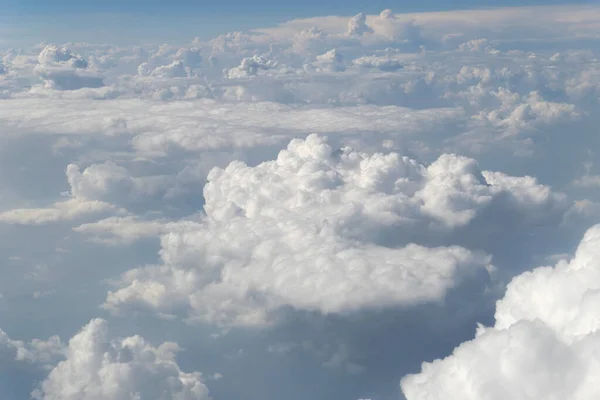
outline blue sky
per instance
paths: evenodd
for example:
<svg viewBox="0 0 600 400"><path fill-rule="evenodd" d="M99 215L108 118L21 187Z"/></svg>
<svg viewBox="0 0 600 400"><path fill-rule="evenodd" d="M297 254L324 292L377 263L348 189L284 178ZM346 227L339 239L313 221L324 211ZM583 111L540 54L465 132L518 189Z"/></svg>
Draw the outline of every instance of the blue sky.
<svg viewBox="0 0 600 400"><path fill-rule="evenodd" d="M478 8L529 5L591 3L597 2L592 0L575 1L555 0L458 0L454 1L442 0L426 0L407 2L402 2L386 0L331 0L325 1L315 0L293 1L265 0L254 1L236 0L225 1L177 0L166 1L162 0L106 0L102 1L80 0L1 0L0 4L9 5L9 10L20 14L42 13L89 12L152 12L187 13L191 11L209 14L233 14L237 13L292 17L293 16L308 16L330 14L350 14L358 12L374 12L386 8L391 8L398 12L419 11L444 10L467 8Z"/></svg>
<svg viewBox="0 0 600 400"><path fill-rule="evenodd" d="M29 46L42 42L67 42L75 40L93 43L108 42L126 45L157 43L183 44L196 37L206 40L227 32L272 26L284 21L297 18L327 15L353 15L360 12L375 14L386 8L390 8L395 12L409 12L533 5L597 3L597 0L585 0L574 2L559 0L458 0L454 1L440 0L425 0L409 2L382 0L314 0L292 1L266 0L251 1L241 0L217 1L189 0L105 0L101 1L83 0L0 0L0 8L4 11L0 16L0 48Z"/></svg>

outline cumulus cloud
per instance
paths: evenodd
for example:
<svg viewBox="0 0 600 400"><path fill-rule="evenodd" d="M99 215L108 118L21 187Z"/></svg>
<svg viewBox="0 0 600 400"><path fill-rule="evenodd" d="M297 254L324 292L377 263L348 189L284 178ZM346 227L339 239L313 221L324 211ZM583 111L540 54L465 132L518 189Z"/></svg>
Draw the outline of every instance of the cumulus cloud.
<svg viewBox="0 0 600 400"><path fill-rule="evenodd" d="M59 338L54 336L46 340L35 339L28 343L10 339L8 335L0 329L0 355L3 364L6 363L8 364L18 362L24 362L32 364L37 364L42 367L46 367L62 357L64 352L64 348Z"/></svg>
<svg viewBox="0 0 600 400"><path fill-rule="evenodd" d="M34 398L42 400L92 400L109 399L113 400L128 399L153 399L204 400L209 398L208 390L201 380L200 373L183 373L175 361L175 355L180 349L177 344L166 342L155 348L149 344L140 336L133 336L118 340L110 340L107 322L101 319L94 319L69 341L65 360L58 363L48 376L33 393Z"/></svg>
<svg viewBox="0 0 600 400"><path fill-rule="evenodd" d="M276 160L251 167L239 162L232 163L225 169L213 169L204 190L206 219L163 237L161 255L165 265L132 270L122 277L125 287L109 294L104 307L117 313L132 307L148 308L167 314L178 309L187 309L190 317L223 324L258 324L267 322L269 312L285 306L324 313L344 313L356 310L438 301L465 277L490 266L490 257L458 246L428 248L411 242L424 230L432 235L445 235L457 228L466 226L487 210L494 210L536 223L546 215L562 211L563 199L531 178L510 177L500 173L479 171L474 160L447 154L428 167L394 153L370 155L346 148L335 152L322 137L311 135L305 140L293 140Z"/></svg>
<svg viewBox="0 0 600 400"><path fill-rule="evenodd" d="M46 375L53 365L64 357L65 352L65 348L57 336L51 337L47 340L34 339L29 342L20 341L11 339L4 331L0 329L0 390L6 398L28 398L29 394L33 388L35 380L39 379Z"/></svg>
<svg viewBox="0 0 600 400"><path fill-rule="evenodd" d="M183 61L174 61L170 64L166 65L157 67L153 69L150 68L147 63L141 64L138 69L138 73L143 76L153 76L165 78L180 78L187 77L190 71L185 68Z"/></svg>
<svg viewBox="0 0 600 400"><path fill-rule="evenodd" d="M72 54L68 47L60 47L53 45L48 45L42 50L38 56L38 61L39 65L36 69L37 74L45 81L46 87L59 90L73 90L88 87L95 88L103 86L103 77L93 71L88 70L89 65L88 62L79 56Z"/></svg>
<svg viewBox="0 0 600 400"><path fill-rule="evenodd" d="M316 69L317 71L336 72L345 70L342 54L336 49L332 49L327 52L323 54L316 56L316 60L312 64Z"/></svg>
<svg viewBox="0 0 600 400"><path fill-rule="evenodd" d="M263 56L254 55L256 56L244 58L241 62L239 66L232 68L228 71L228 76L230 79L243 78L257 75L258 72L262 70L268 70L276 66L278 64L274 61L270 60Z"/></svg>
<svg viewBox="0 0 600 400"><path fill-rule="evenodd" d="M92 183L85 180L84 176L90 176L92 171L86 175L80 174L78 168L74 165L69 165L65 171L71 188L71 192L63 194L68 197L49 206L40 208L17 208L0 212L0 222L23 225L41 225L60 221L76 219L88 215L107 213L121 213L125 211L108 202L99 200L103 191L107 191L107 183L118 181L118 176L114 175L109 178L100 174L96 174ZM123 172L110 162L106 168L112 168L112 172Z"/></svg>
<svg viewBox="0 0 600 400"><path fill-rule="evenodd" d="M350 19L348 22L347 34L350 36L361 36L367 33L373 33L373 29L366 24L366 14L360 13Z"/></svg>
<svg viewBox="0 0 600 400"><path fill-rule="evenodd" d="M77 165L71 164L67 166L66 173L67 179L71 189L71 194L75 197L102 201L117 202L132 202L145 200L148 196L152 196L162 191L165 191L171 184L169 176L163 176L159 175L138 177L132 176L130 172L125 168L110 161L107 161L101 164L93 164L87 167L82 171Z"/></svg>
<svg viewBox="0 0 600 400"><path fill-rule="evenodd" d="M540 267L518 276L508 285L505 296L497 303L494 327L479 326L476 338L457 347L450 357L423 364L421 373L405 377L402 381L402 389L408 400L457 398L472 399L504 399L508 398L531 399L549 398L582 400L597 397L600 393L597 382L599 359L597 350L600 345L599 325L597 315L597 308L600 290L600 225L596 225L586 232L574 256L570 261L562 260L553 267Z"/></svg>
<svg viewBox="0 0 600 400"><path fill-rule="evenodd" d="M486 52L492 54L500 53L490 45L488 40L484 38L476 39L470 40L459 45L459 51L476 52Z"/></svg>

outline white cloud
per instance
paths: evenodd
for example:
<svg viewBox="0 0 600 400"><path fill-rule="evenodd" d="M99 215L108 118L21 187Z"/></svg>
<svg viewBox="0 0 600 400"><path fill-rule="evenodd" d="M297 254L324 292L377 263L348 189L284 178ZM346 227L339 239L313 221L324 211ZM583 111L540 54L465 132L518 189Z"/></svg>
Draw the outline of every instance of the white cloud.
<svg viewBox="0 0 600 400"><path fill-rule="evenodd" d="M428 400L453 398L498 400L507 398L530 399L550 398L579 400L594 398L600 395L597 379L599 372L600 325L597 315L600 287L600 225L596 225L587 231L571 261L558 261L555 267L540 267L516 277L508 286L504 298L498 301L495 314L496 322L493 327L479 327L476 338L457 347L451 356L445 359L423 364L421 373L405 377L402 381L402 389L408 400Z"/></svg>
<svg viewBox="0 0 600 400"><path fill-rule="evenodd" d="M476 39L470 40L459 45L459 51L478 52L484 52L492 54L498 53L499 52L490 45L488 40L484 38L479 38L481 39Z"/></svg>
<svg viewBox="0 0 600 400"><path fill-rule="evenodd" d="M228 71L228 75L229 79L244 78L253 76L257 75L259 71L264 70L268 70L275 67L277 63L271 60L266 59L264 56L256 56L243 58L239 66L232 68Z"/></svg>
<svg viewBox="0 0 600 400"><path fill-rule="evenodd" d="M68 200L57 202L46 208L30 208L14 209L6 211L0 213L0 222L25 225L38 225L65 220L69 220L89 214L103 213L109 211L117 211L115 207L108 203L94 200L90 201L83 199L73 198Z"/></svg>
<svg viewBox="0 0 600 400"><path fill-rule="evenodd" d="M69 341L65 360L58 363L48 376L33 393L33 397L42 400L124 400L128 399L185 400L204 400L209 398L207 389L199 373L186 373L181 371L175 360L175 355L180 349L176 343L164 343L154 348L139 335L117 340L110 340L107 321L94 319Z"/></svg>
<svg viewBox="0 0 600 400"><path fill-rule="evenodd" d="M332 49L327 52L323 54L316 56L316 60L311 64L319 71L337 72L345 70L342 54L336 49Z"/></svg>
<svg viewBox="0 0 600 400"><path fill-rule="evenodd" d="M189 226L193 226L195 223L191 217L187 217L184 221L175 222L164 220L158 220L146 221L137 219L133 216L126 216L124 217L111 217L94 222L83 224L74 228L74 231L92 236L92 240L108 244L118 245L126 245L142 238L154 237L158 237L164 234L178 230L185 231Z"/></svg>
<svg viewBox="0 0 600 400"><path fill-rule="evenodd" d="M45 81L48 88L60 90L72 90L87 87L97 88L103 86L103 77L93 71L88 71L89 63L81 57L75 55L66 47L60 47L53 45L47 45L40 53L38 57L39 66L36 69L37 74Z"/></svg>
<svg viewBox="0 0 600 400"><path fill-rule="evenodd" d="M392 72L397 70L403 68L403 63L396 59L392 58L388 56L365 56L353 60L353 63L358 66L364 68L374 68L379 69L383 71L387 71Z"/></svg>
<svg viewBox="0 0 600 400"><path fill-rule="evenodd" d="M371 33L374 31L369 27L366 22L366 15L361 12L350 19L348 22L347 34L350 36L361 36L367 33Z"/></svg>
<svg viewBox="0 0 600 400"><path fill-rule="evenodd" d="M519 224L536 223L564 211L564 199L528 177L517 178L498 173L480 172L474 160L446 154L427 168L406 157L394 153L369 155L346 148L336 152L319 136L311 135L305 140L293 140L276 160L251 167L235 161L225 169L213 169L204 188L206 220L183 226L163 237L161 256L165 265L135 269L122 276L125 287L109 294L104 307L117 313L132 307L150 308L166 315L178 309L187 309L191 317L222 324L260 324L268 320L268 313L284 306L327 313L343 313L360 309L415 304L440 300L466 276L489 265L489 257L457 246L430 248L411 243L412 239L427 235L451 235L451 230L469 224L480 215L513 215Z"/></svg>
<svg viewBox="0 0 600 400"><path fill-rule="evenodd" d="M81 171L77 165L71 164L67 166L66 173L67 179L71 188L71 194L78 198L111 201L122 201L133 202L137 200L142 201L148 197L166 190L172 183L170 177L158 175L154 176L135 177L125 168L110 161L107 161L101 164L93 164Z"/></svg>
<svg viewBox="0 0 600 400"><path fill-rule="evenodd" d="M86 175L87 169L82 175L76 165L69 165L65 171L71 188L70 193L66 193L67 199L56 202L47 207L39 208L18 208L0 212L0 222L23 225L39 225L74 219L86 216L110 213L121 213L125 212L109 202L100 200L107 188L109 182L116 182L110 179L116 179L117 184L125 179L119 181L116 172L120 172L123 179L124 170L119 170L117 166L109 162L103 168L91 169ZM112 176L100 174L107 169L116 174ZM87 179L97 170L99 171L91 179Z"/></svg>
<svg viewBox="0 0 600 400"><path fill-rule="evenodd" d="M46 341L38 339L34 339L29 343L25 343L21 341L11 340L5 332L0 329L0 356L3 363L25 362L33 364L37 364L42 367L47 366L62 357L64 350L63 346L57 336L53 336Z"/></svg>

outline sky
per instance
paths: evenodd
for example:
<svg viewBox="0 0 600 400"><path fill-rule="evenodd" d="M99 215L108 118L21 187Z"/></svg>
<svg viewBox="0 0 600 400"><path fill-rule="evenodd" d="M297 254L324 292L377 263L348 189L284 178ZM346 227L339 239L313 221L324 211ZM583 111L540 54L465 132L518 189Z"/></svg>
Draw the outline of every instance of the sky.
<svg viewBox="0 0 600 400"><path fill-rule="evenodd" d="M600 5L593 3L417 3L414 7L374 2L236 3L172 2L4 2L0 31L0 395L3 400L279 400L507 400L585 400L600 398L600 168L599 105Z"/></svg>
<svg viewBox="0 0 600 400"><path fill-rule="evenodd" d="M28 45L45 40L67 42L75 37L87 42L94 42L100 37L108 38L113 43L133 45L141 43L182 43L192 37L199 37L206 40L227 32L273 26L292 19L331 15L351 16L360 13L376 13L388 7L394 7L397 12L421 12L460 9L488 8L561 4L595 4L594 0L567 2L563 0L496 0L483 2L472 0L449 1L431 0L398 4L377 0L366 2L358 0L345 1L339 0L323 1L309 0L300 2L265 0L248 2L235 0L226 2L186 0L165 1L161 0L100 1L50 0L1 0L0 5L4 11L0 16L3 47Z"/></svg>

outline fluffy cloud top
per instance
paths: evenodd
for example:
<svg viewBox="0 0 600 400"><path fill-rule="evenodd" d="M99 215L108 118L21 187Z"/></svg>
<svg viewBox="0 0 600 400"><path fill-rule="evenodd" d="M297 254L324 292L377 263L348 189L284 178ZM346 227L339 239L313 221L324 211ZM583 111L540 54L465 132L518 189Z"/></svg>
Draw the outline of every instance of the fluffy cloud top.
<svg viewBox="0 0 600 400"><path fill-rule="evenodd" d="M348 27L347 34L350 36L361 36L367 33L372 33L373 29L366 24L366 14L360 13L352 17L348 22Z"/></svg>
<svg viewBox="0 0 600 400"><path fill-rule="evenodd" d="M326 71L331 72L342 71L345 69L343 61L343 56L337 49L333 49L325 53L316 56L316 60L311 64L319 71Z"/></svg>
<svg viewBox="0 0 600 400"><path fill-rule="evenodd" d="M135 399L176 400L205 400L209 398L206 386L202 383L200 373L183 373L175 361L175 353L180 350L177 344L167 342L157 347L150 346L141 336L133 336L118 340L110 340L106 320L94 319L69 341L65 360L60 362L34 392L32 397L42 400L130 400Z"/></svg>
<svg viewBox="0 0 600 400"><path fill-rule="evenodd" d="M164 314L185 308L191 317L223 324L258 324L266 321L270 312L285 306L325 313L341 313L367 308L405 305L439 300L469 274L489 266L489 257L457 246L429 248L412 243L424 230L426 235L443 235L470 223L487 209L517 215L526 220L529 213L534 223L540 219L535 213L545 214L561 208L562 198L529 178L516 178L497 173L479 171L474 160L446 154L428 167L395 153L370 155L346 148L335 152L322 137L311 135L305 140L293 140L276 160L251 167L235 161L225 169L213 169L204 190L206 217L204 221L173 231L162 239L164 265L133 270L123 276L125 287L109 294L104 308L117 312L132 307L150 308Z"/></svg>
<svg viewBox="0 0 600 400"><path fill-rule="evenodd" d="M231 79L248 77L257 75L258 72L262 70L268 70L276 66L276 62L267 59L266 57L262 56L254 55L256 56L243 58L239 66L232 68L228 71L228 77Z"/></svg>
<svg viewBox="0 0 600 400"><path fill-rule="evenodd" d="M110 162L102 165L92 166L81 174L78 167L72 164L67 167L66 173L71 189L67 199L58 201L47 207L39 208L19 208L0 212L0 222L22 225L38 225L67 220L72 220L83 216L111 212L124 212L112 204L102 200L110 197L110 189L124 189L132 192L139 187L144 188L149 186L141 184L135 185L136 181L128 175L127 171Z"/></svg>
<svg viewBox="0 0 600 400"><path fill-rule="evenodd" d="M0 363L10 365L16 362L24 362L46 366L54 362L62 357L64 349L59 338L56 336L50 337L47 341L35 339L29 343L10 339L8 335L0 329Z"/></svg>
<svg viewBox="0 0 600 400"><path fill-rule="evenodd" d="M72 54L69 48L52 45L48 45L42 50L38 56L38 66L35 70L41 78L44 79L48 88L60 90L72 90L87 87L95 88L103 86L103 77L92 71L88 71L88 62L79 56Z"/></svg>
<svg viewBox="0 0 600 400"><path fill-rule="evenodd" d="M559 262L555 267L540 267L516 277L508 286L505 296L497 304L495 325L489 328L479 327L476 338L459 346L449 358L424 364L421 373L402 379L402 388L408 400L439 400L451 398L472 399L561 399L584 400L600 396L598 381L600 374L600 323L598 317L598 307L600 303L600 225L596 225L587 231L572 260Z"/></svg>

